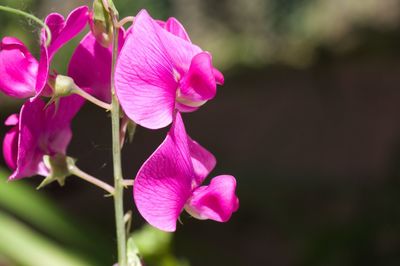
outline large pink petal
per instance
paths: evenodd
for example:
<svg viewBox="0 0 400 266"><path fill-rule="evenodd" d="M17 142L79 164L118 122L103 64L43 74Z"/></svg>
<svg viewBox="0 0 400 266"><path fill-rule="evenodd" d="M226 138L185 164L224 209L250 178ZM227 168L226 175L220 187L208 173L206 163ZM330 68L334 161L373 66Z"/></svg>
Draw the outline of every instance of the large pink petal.
<svg viewBox="0 0 400 266"><path fill-rule="evenodd" d="M237 210L239 206L239 201L235 193L236 185L236 181L234 177L229 175L221 175L213 178L208 186L202 186L194 190L192 196L185 206L185 210L189 212L194 217L201 220L208 219L214 220L220 222L225 222L229 220L233 212Z"/></svg>
<svg viewBox="0 0 400 266"><path fill-rule="evenodd" d="M164 231L175 231L177 220L188 198L190 197L192 184L193 168L190 158L188 143L186 134L182 120L179 114L178 114L165 140L143 165L137 174L134 185L134 199L137 207L142 216L152 225Z"/></svg>
<svg viewBox="0 0 400 266"><path fill-rule="evenodd" d="M128 117L137 123L145 127L152 129L156 129L164 127L171 123L175 104L175 95L177 86L177 82L174 78L174 68L173 63L169 57L158 34L157 28L161 29L159 25L150 17L146 11L141 11L136 18L130 33L127 37L118 59L115 76L116 86L116 92L121 105Z"/></svg>
<svg viewBox="0 0 400 266"><path fill-rule="evenodd" d="M215 96L216 92L216 81L214 75L214 69L212 65L212 60L211 55L207 52L202 52L193 57L189 70L185 76L182 79L180 83L180 97L190 101L197 102L211 99Z"/></svg>
<svg viewBox="0 0 400 266"><path fill-rule="evenodd" d="M78 86L101 100L107 102L111 102L111 83L110 85L111 68L112 46L108 48L103 47L96 39L90 31L78 45L71 58L68 69L68 75L72 77ZM119 36L119 46L122 47L124 40L124 31L120 29Z"/></svg>
<svg viewBox="0 0 400 266"><path fill-rule="evenodd" d="M58 49L59 49L66 43L74 37L81 32L86 25L88 21L89 12L87 6L82 6L73 10L65 21L63 16L57 13L51 13L46 17L45 22L48 26L52 34L51 42L48 48L48 52L50 60Z"/></svg>
<svg viewBox="0 0 400 266"><path fill-rule="evenodd" d="M16 179L33 176L38 174L45 176L49 174L49 171L44 164L43 159L43 155L54 155L58 153L65 154L68 145L72 136L70 125L72 119L76 114L84 102L82 98L76 95L71 95L60 99L58 105L52 104L46 108L44 103L39 97L31 98L25 103L21 109L18 127L19 133L18 138L16 167L9 179Z"/></svg>
<svg viewBox="0 0 400 266"><path fill-rule="evenodd" d="M10 37L4 37L1 42L0 47L0 90L10 96L20 98L26 98L35 95L35 85L38 68L38 61L30 54L28 50L22 42L16 38Z"/></svg>
<svg viewBox="0 0 400 266"><path fill-rule="evenodd" d="M65 154L69 143L72 137L72 133L70 125L73 119L84 103L84 99L77 95L72 95L70 96L61 98L57 106L53 104L46 108L44 112L45 125L44 126L42 135L44 140L47 154L52 155L59 153L61 154Z"/></svg>
<svg viewBox="0 0 400 266"><path fill-rule="evenodd" d="M20 114L19 123L18 150L16 167L15 170L10 177L10 180L15 179L32 176L39 173L45 175L47 173L42 160L44 153L41 148L43 141L41 137L41 130L44 128L43 111L46 104L39 98L29 100L22 106Z"/></svg>
<svg viewBox="0 0 400 266"><path fill-rule="evenodd" d="M188 71L193 57L198 54L202 52L201 48L191 42L184 39L180 36L175 35L176 32L172 33L162 28L157 24L156 29L158 35L162 43L163 48L166 52L169 59L172 63L174 68L174 73L180 75L179 79Z"/></svg>
<svg viewBox="0 0 400 266"><path fill-rule="evenodd" d="M216 164L216 160L213 154L212 154L198 143L190 138L189 136L188 138L188 143L192 162L196 176L195 180L196 182L196 186L199 186L214 168Z"/></svg>

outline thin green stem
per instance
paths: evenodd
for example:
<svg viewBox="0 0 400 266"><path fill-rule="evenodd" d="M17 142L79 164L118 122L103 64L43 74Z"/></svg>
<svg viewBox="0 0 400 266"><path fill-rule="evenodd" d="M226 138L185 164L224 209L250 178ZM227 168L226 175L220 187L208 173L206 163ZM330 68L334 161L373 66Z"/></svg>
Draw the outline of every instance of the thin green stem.
<svg viewBox="0 0 400 266"><path fill-rule="evenodd" d="M128 16L122 19L118 22L118 27L120 28L124 26L125 24L131 22L131 24L134 20L134 17L132 16Z"/></svg>
<svg viewBox="0 0 400 266"><path fill-rule="evenodd" d="M114 189L113 187L106 183L98 179L83 171L74 165L75 166L70 166L68 170L69 170L70 173L84 180L101 188L107 192L111 195L113 195L115 190Z"/></svg>
<svg viewBox="0 0 400 266"><path fill-rule="evenodd" d="M114 186L115 190L114 195L114 202L116 226L118 253L118 266L127 266L126 236L126 232L124 220L123 195L124 186L123 185L123 180L121 162L120 128L120 108L118 100L115 93L115 87L114 76L118 50L118 34L119 30L116 24L113 22L113 41L111 73L111 85L112 97L111 110L112 132L112 148L113 156L114 178ZM113 21L117 20L116 15L111 9L110 12Z"/></svg>
<svg viewBox="0 0 400 266"><path fill-rule="evenodd" d="M134 184L134 180L132 179L123 179L123 180L122 182L125 187L133 186Z"/></svg>
<svg viewBox="0 0 400 266"><path fill-rule="evenodd" d="M77 86L75 86L72 91L72 92L81 96L92 103L98 106L107 110L111 110L111 105L98 99L80 88Z"/></svg>
<svg viewBox="0 0 400 266"><path fill-rule="evenodd" d="M5 6L0 5L0 10L14 14L18 15L23 16L34 21L45 29L47 35L46 42L46 46L50 46L49 45L51 42L51 32L48 26L40 19L33 15L18 9L13 8Z"/></svg>

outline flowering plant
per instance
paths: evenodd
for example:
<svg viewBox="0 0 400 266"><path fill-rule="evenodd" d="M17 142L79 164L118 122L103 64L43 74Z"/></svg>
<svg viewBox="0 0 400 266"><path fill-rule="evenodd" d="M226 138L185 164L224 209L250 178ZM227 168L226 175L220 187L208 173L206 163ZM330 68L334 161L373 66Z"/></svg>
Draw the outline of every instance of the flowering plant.
<svg viewBox="0 0 400 266"><path fill-rule="evenodd" d="M212 179L209 185L201 185L216 165L216 159L211 153L187 135L181 113L193 112L216 96L217 84L224 84L224 78L220 71L213 67L211 54L192 43L182 24L175 17L164 21L153 19L144 9L134 17L118 18L118 13L112 1L95 0L92 8L82 6L73 10L66 19L58 13L49 14L43 22L35 18L42 28L40 35L40 57L37 61L21 41L13 37L2 37L0 51L0 91L12 97L26 99L19 113L6 118L5 125L11 127L3 140L3 153L5 161L12 171L9 181L39 175L45 177L39 188L56 181L63 186L67 177L73 175L81 178L105 190L114 199L119 266L140 265L140 258L127 259L127 230L124 219L123 194L126 188L133 185L133 198L139 212L150 225L165 231L175 231L180 214L184 210L197 219L209 219L225 223L238 208L239 203L236 194L236 179L230 175L221 175ZM86 100L111 113L114 179L114 185L109 184L90 175L77 167L76 160L68 156L67 149L72 137L71 124ZM123 179L121 167L121 150L128 130L132 137L137 124L148 129L158 129L171 125L165 139L151 156L146 160L133 180ZM84 30L87 24L91 29L78 44L69 63L67 76L50 71L52 58L63 45ZM0 9L32 17L24 12L5 7Z"/></svg>

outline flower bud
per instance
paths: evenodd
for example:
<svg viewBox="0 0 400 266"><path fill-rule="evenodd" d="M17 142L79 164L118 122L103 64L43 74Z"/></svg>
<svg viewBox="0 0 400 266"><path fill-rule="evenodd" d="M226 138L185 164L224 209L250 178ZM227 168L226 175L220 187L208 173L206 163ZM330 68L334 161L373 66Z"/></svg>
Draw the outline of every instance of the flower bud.
<svg viewBox="0 0 400 266"><path fill-rule="evenodd" d="M52 87L53 91L53 96L54 98L58 98L71 95L73 92L73 90L76 86L74 81L71 77L62 75L57 75L55 79L49 79L49 85Z"/></svg>
<svg viewBox="0 0 400 266"><path fill-rule="evenodd" d="M90 16L89 20L90 28L97 41L104 47L108 48L112 42L113 36L112 18L109 13L104 6L102 0L94 0L93 5L93 10Z"/></svg>

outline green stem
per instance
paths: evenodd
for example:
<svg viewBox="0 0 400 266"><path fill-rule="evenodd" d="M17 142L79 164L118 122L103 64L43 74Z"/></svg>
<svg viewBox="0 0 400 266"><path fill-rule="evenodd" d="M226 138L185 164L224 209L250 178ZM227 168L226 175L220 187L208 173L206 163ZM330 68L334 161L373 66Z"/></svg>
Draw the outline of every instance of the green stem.
<svg viewBox="0 0 400 266"><path fill-rule="evenodd" d="M100 188L101 188L107 192L111 195L115 194L114 193L114 188L108 184L94 177L83 171L74 165L75 166L70 166L68 170L69 170L70 173L86 181Z"/></svg>
<svg viewBox="0 0 400 266"><path fill-rule="evenodd" d="M0 10L14 14L18 15L23 16L34 21L38 24L45 28L47 35L46 42L46 46L50 46L49 45L51 42L51 32L48 26L40 19L33 15L18 9L13 8L5 6L0 5Z"/></svg>
<svg viewBox="0 0 400 266"><path fill-rule="evenodd" d="M119 30L113 22L113 50L112 54L111 77L111 85L112 97L111 110L112 132L112 148L113 156L114 178L114 202L116 227L118 254L118 266L127 266L126 236L126 233L124 219L123 196L123 180L121 164L121 156L120 133L120 108L118 100L115 93L114 73L118 50L118 32ZM111 16L115 18L115 14L111 10Z"/></svg>
<svg viewBox="0 0 400 266"><path fill-rule="evenodd" d="M75 86L72 90L73 93L77 94L94 104L102 108L108 110L106 111L111 110L111 105L98 99L80 88L77 86Z"/></svg>

